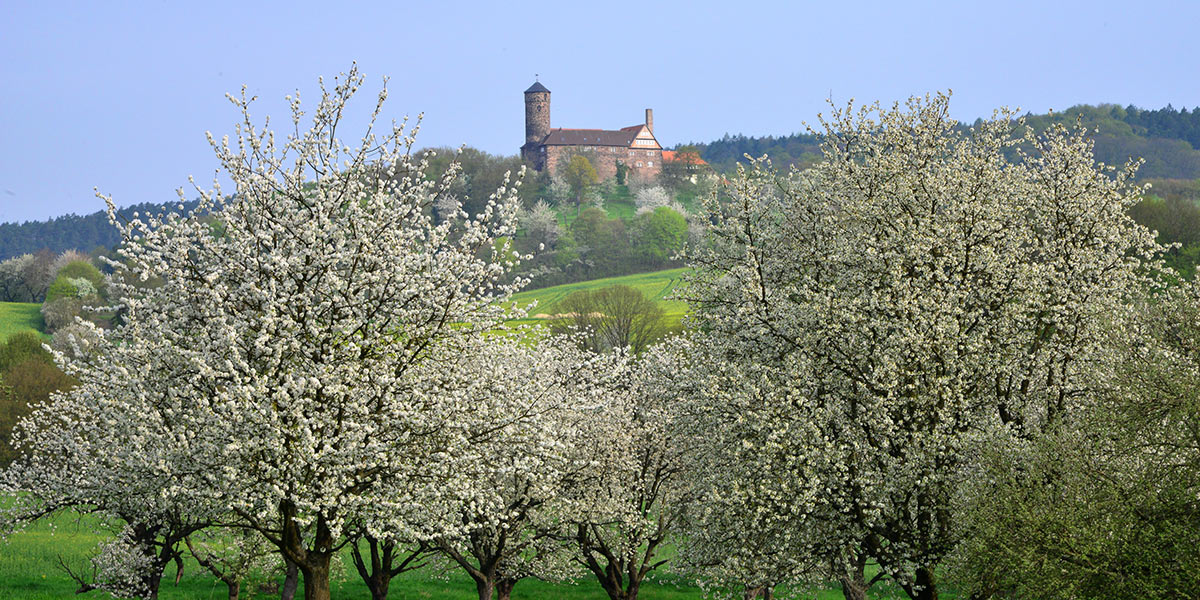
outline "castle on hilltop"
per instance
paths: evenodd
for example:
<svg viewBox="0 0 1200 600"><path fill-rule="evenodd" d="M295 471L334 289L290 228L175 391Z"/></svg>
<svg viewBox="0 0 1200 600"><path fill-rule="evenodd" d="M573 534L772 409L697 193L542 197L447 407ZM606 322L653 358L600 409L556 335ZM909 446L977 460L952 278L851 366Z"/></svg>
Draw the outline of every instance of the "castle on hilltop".
<svg viewBox="0 0 1200 600"><path fill-rule="evenodd" d="M647 180L655 178L662 171L663 149L653 134L653 112L648 107L645 112L645 122L616 130L550 128L550 90L537 81L524 92L526 132L525 144L521 148L521 156L536 169L555 175L566 166L572 156L583 155L587 157L601 180L616 177L620 165L625 169L628 178Z"/></svg>

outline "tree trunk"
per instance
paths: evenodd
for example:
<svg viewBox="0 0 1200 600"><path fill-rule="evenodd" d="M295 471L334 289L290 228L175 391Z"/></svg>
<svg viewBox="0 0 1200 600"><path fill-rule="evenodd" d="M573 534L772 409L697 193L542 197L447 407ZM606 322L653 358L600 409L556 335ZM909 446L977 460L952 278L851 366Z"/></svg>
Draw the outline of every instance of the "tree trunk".
<svg viewBox="0 0 1200 600"><path fill-rule="evenodd" d="M479 600L492 600L494 589L494 582L492 579L484 577L485 578L475 578Z"/></svg>
<svg viewBox="0 0 1200 600"><path fill-rule="evenodd" d="M744 600L754 600L758 598L761 598L765 600L773 600L773 587L770 585L765 585L761 586L745 586L743 596Z"/></svg>
<svg viewBox="0 0 1200 600"><path fill-rule="evenodd" d="M147 591L147 595L144 597L148 600L157 600L162 576L162 568L155 569L154 573L147 576L144 579Z"/></svg>
<svg viewBox="0 0 1200 600"><path fill-rule="evenodd" d="M382 576L364 580L371 594L372 600L387 600L388 590L390 586L390 579L385 576Z"/></svg>
<svg viewBox="0 0 1200 600"><path fill-rule="evenodd" d="M915 575L915 590L914 600L937 600L938 597L935 579L931 568L922 567L917 569Z"/></svg>
<svg viewBox="0 0 1200 600"><path fill-rule="evenodd" d="M304 589L304 600L330 600L330 564L331 554L311 552L309 561L299 567L303 575Z"/></svg>
<svg viewBox="0 0 1200 600"><path fill-rule="evenodd" d="M352 547L352 559L361 578L369 589L372 600L386 600L392 576L390 554L389 549L385 547L383 558L379 556L377 542L373 539L369 541L371 553L371 561L369 567L356 542Z"/></svg>
<svg viewBox="0 0 1200 600"><path fill-rule="evenodd" d="M240 581L233 581L227 582L228 592L228 596L229 600L239 600L240 590L241 585Z"/></svg>
<svg viewBox="0 0 1200 600"><path fill-rule="evenodd" d="M299 572L297 564L292 561L285 558L287 569L285 578L281 592L281 600L294 600L295 594L298 588L299 578Z"/></svg>
<svg viewBox="0 0 1200 600"><path fill-rule="evenodd" d="M506 578L499 581L496 586L497 600L510 600L511 593L518 581L517 579L508 579Z"/></svg>
<svg viewBox="0 0 1200 600"><path fill-rule="evenodd" d="M845 600L866 600L867 596L867 584L865 580L865 575L861 572L855 573L846 573L838 578L842 586L843 596Z"/></svg>

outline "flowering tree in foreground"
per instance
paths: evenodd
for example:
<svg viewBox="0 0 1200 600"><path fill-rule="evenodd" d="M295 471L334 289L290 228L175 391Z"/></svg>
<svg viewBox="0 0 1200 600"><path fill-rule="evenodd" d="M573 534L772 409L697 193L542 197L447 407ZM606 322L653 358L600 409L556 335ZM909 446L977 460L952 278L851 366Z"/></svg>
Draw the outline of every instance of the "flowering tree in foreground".
<svg viewBox="0 0 1200 600"><path fill-rule="evenodd" d="M478 458L467 471L471 480L453 519L464 525L462 532L437 539L436 547L475 580L480 600L507 600L519 579L534 576L549 580L569 577L571 556L554 538L590 498L576 493L594 477L592 448L610 441L597 435L596 419L603 417L614 384L624 381L625 359L619 354L598 355L579 349L572 339L541 337L537 332L525 332L524 339L493 344L477 359L481 364L469 388L473 397L485 399L492 418L479 421L483 427L494 429L501 424L505 427L491 436L479 431L470 453Z"/></svg>
<svg viewBox="0 0 1200 600"><path fill-rule="evenodd" d="M692 447L685 473L695 499L687 512L679 554L685 571L700 577L700 584L720 596L741 590L744 599L772 598L776 586L800 584L820 569L811 549L821 533L813 524L811 509L820 494L812 455L789 452L791 438L810 439L816 434L814 424L791 414L790 397L805 390L796 387L807 382L768 377L769 366L752 363L724 363L719 370L708 368L716 358L709 353L709 343L690 344L679 381L688 381L693 388L680 399L685 417L680 420Z"/></svg>
<svg viewBox="0 0 1200 600"><path fill-rule="evenodd" d="M0 475L0 485L15 498L2 512L5 527L14 527L67 508L92 514L121 528L119 536L101 545L93 559L90 578L84 570L62 563L81 590L102 589L121 596L156 597L164 568L173 561L181 561L185 537L214 523L223 515L196 490L181 484L175 473L188 466L195 448L180 441L199 432L155 426L155 407L143 400L150 397L167 398L173 394L171 380L143 378L138 363L106 363L104 357L118 358L125 348L87 323L96 341L90 352L78 354L68 369L81 383L70 391L58 393L18 425L14 442L23 455Z"/></svg>
<svg viewBox="0 0 1200 600"><path fill-rule="evenodd" d="M474 355L502 318L502 301L517 285L503 283L512 264L502 237L512 235L518 206L514 195L499 189L480 214L433 223L430 209L454 177L454 169L435 181L423 176L424 163L409 154L414 140L403 125L377 123L387 89L380 93L365 137L347 145L337 129L363 79L354 69L323 91L310 116L293 96L290 132L279 136L250 118L251 97L229 97L244 115L234 138L210 138L223 172L235 187L231 195L203 191L194 214L145 217L123 225L122 276L113 278L117 296L126 300L124 324L108 333L94 360L70 365L80 385L31 418L24 430L25 468L48 475L60 449L89 467L36 478L17 478L15 486L55 507L142 492L200 515L258 532L301 570L307 600L328 599L330 560L364 528L403 540L419 526L425 536L462 527L435 519L459 497L460 466L472 459L468 442L479 434L489 399L472 397L459 358ZM144 289L122 282L155 279L163 285ZM65 430L52 425L55 418L78 425ZM158 523L157 511L143 518Z"/></svg>
<svg viewBox="0 0 1200 600"><path fill-rule="evenodd" d="M246 530L224 531L211 528L200 532L195 536L185 539L185 543L192 558L202 567L227 586L228 600L238 600L244 585L257 573L270 573L276 570L279 562L279 556L265 539L255 532Z"/></svg>
<svg viewBox="0 0 1200 600"><path fill-rule="evenodd" d="M958 542L951 497L970 471L971 452L985 436L1028 436L1071 413L1091 382L1091 367L1105 346L1103 330L1125 317L1131 296L1151 284L1146 267L1158 249L1150 233L1126 216L1140 190L1130 184L1133 167L1118 172L1095 164L1084 131L1055 128L1038 137L1006 113L968 129L947 117L948 97L941 95L892 109L836 110L825 124L824 161L805 172L778 173L758 162L732 182L730 204L710 207L710 248L697 252L690 300L718 360L708 361L718 372L725 363L753 366L755 386L735 385L709 393L693 408L756 453L717 453L715 460L737 460L730 486L743 491L741 514L752 515L754 507L789 514L817 535L790 547L828 565L848 598L865 598L867 562L914 598L936 598L938 566ZM807 479L793 495L775 481L759 482L773 463ZM779 385L786 393L763 394L759 388ZM737 397L737 410L729 410L729 396Z"/></svg>
<svg viewBox="0 0 1200 600"><path fill-rule="evenodd" d="M677 532L689 502L689 490L683 475L688 449L677 423L681 386L686 388L686 381L680 377L679 341L667 340L646 350L629 369L620 392L612 394L592 423L601 442L590 449L590 476L576 491L582 500L566 520L573 526L574 559L596 578L611 600L635 600L646 578L669 561L662 549Z"/></svg>

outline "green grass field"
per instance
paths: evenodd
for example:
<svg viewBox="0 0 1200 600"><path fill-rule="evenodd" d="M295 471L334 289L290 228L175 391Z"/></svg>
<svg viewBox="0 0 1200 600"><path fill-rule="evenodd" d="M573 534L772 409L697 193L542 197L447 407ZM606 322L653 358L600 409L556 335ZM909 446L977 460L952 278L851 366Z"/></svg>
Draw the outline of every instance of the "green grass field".
<svg viewBox="0 0 1200 600"><path fill-rule="evenodd" d="M683 301L667 299L681 283L685 268L660 271L586 281L521 292L513 296L513 300L521 307L529 307L536 301L536 306L529 310L529 318L517 322L535 322L545 319L537 315L552 315L557 313L556 304L563 298L575 291L597 289L617 285L627 285L641 292L664 307L666 320L676 327L687 311L687 304Z"/></svg>
<svg viewBox="0 0 1200 600"><path fill-rule="evenodd" d="M0 342L15 333L32 330L36 332L40 332L44 323L40 312L40 304L34 303L14 303L2 302L0 306Z"/></svg>
<svg viewBox="0 0 1200 600"><path fill-rule="evenodd" d="M620 218L626 221L633 219L636 214L636 207L632 195L628 193L627 189L621 188L618 193L610 197L605 198L604 207L606 213L612 218Z"/></svg>
<svg viewBox="0 0 1200 600"><path fill-rule="evenodd" d="M89 573L87 557L105 537L94 532L95 520L66 515L38 523L0 543L0 597L9 600L47 600L73 597L76 585L59 565L60 559L77 572ZM388 598L422 600L464 600L477 598L473 582L459 571L447 568L440 570L428 569L407 574L393 581ZM175 566L169 566L159 596L164 600L206 600L226 598L226 587L189 560L178 585L174 584ZM548 583L531 579L520 582L514 590L513 598L530 600L552 598L570 600L602 600L607 597L596 581L582 578L575 583ZM699 600L702 596L700 589L668 575L643 587L640 597L649 600ZM340 579L333 584L333 597L342 599L367 598L369 594L347 554L340 563ZM244 590L241 598L279 598L278 594ZM95 591L84 597L108 598L106 593Z"/></svg>
<svg viewBox="0 0 1200 600"><path fill-rule="evenodd" d="M0 597L9 600L49 600L75 597L75 584L59 565L60 560L77 572L91 573L86 558L105 537L94 532L95 520L65 515L40 522L0 542ZM478 597L473 582L460 571L446 567L440 570L428 569L406 574L393 580L388 598L410 600L472 600ZM189 559L178 585L174 584L176 572L174 565L168 567L160 592L161 600L212 600L226 598L226 586L209 575ZM574 583L550 583L529 579L519 582L513 593L514 600L562 599L567 600L605 600L607 596L597 582L590 578L582 577ZM638 597L648 600L700 600L705 597L700 589L683 578L664 572L658 579L645 583ZM369 598L369 593L355 571L347 554L337 569L341 576L333 583L332 596L336 599ZM842 597L839 588L829 587L790 597L820 600L836 600ZM271 594L254 589L244 589L241 598L246 599L279 598L278 593ZM894 589L879 586L872 590L871 598L901 598ZM108 598L106 592L94 591L83 597Z"/></svg>

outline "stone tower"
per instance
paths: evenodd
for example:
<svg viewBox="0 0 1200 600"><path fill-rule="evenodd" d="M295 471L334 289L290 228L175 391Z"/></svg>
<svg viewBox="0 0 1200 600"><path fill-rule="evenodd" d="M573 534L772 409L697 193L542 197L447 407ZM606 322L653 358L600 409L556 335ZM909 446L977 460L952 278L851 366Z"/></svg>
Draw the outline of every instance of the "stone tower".
<svg viewBox="0 0 1200 600"><path fill-rule="evenodd" d="M532 163L540 165L542 160L540 149L541 143L550 132L550 90L537 81L524 92L525 110L526 143L522 146L522 157Z"/></svg>

